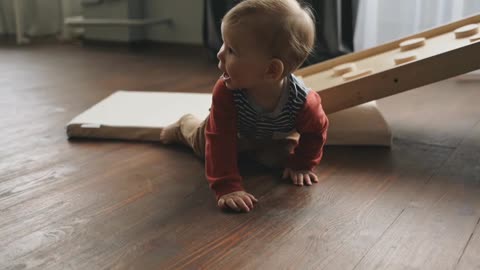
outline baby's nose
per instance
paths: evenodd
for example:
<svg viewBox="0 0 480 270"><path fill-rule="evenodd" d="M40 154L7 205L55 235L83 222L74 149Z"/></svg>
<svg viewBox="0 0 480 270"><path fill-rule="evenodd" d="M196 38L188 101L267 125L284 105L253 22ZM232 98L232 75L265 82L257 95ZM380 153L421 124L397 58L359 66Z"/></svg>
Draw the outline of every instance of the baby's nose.
<svg viewBox="0 0 480 270"><path fill-rule="evenodd" d="M218 60L222 61L224 49L224 46L223 43L218 53L217 52L217 56Z"/></svg>

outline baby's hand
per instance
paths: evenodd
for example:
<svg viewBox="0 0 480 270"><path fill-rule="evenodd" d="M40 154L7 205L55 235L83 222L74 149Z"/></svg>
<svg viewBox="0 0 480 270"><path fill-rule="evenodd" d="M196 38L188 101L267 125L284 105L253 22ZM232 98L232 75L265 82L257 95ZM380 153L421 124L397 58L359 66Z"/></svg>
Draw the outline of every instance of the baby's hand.
<svg viewBox="0 0 480 270"><path fill-rule="evenodd" d="M229 208L236 211L240 211L249 212L253 207L254 203L258 202L258 201L253 195L248 193L244 191L237 191L227 194L223 195L218 201L218 206L223 209L225 208Z"/></svg>
<svg viewBox="0 0 480 270"><path fill-rule="evenodd" d="M313 184L311 182L318 183L318 179L316 175L311 171L307 170L296 171L289 168L285 168L283 174L283 178L290 178L295 185L302 186L304 185L304 183L309 186Z"/></svg>

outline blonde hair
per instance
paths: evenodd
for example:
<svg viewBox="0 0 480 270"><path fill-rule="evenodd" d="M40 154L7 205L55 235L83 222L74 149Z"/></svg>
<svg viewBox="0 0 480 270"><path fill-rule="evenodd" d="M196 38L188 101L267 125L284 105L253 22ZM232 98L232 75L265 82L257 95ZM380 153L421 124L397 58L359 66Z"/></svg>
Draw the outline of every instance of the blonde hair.
<svg viewBox="0 0 480 270"><path fill-rule="evenodd" d="M259 43L272 57L280 59L284 65L284 76L296 70L306 59L313 49L315 37L315 18L310 8L306 6L302 6L297 0L244 0L229 11L223 19L223 23L230 26L241 24L242 26L247 25L251 27Z"/></svg>

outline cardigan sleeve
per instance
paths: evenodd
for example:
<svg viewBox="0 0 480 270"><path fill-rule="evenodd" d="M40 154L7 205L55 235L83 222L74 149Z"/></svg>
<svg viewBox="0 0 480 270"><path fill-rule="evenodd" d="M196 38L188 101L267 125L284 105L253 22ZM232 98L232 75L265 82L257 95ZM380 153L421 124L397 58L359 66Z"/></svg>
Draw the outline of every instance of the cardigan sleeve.
<svg viewBox="0 0 480 270"><path fill-rule="evenodd" d="M321 104L321 97L314 91L309 91L304 106L297 116L295 125L300 137L299 142L293 153L289 157L287 163L287 167L296 170L310 170L320 163L323 153L323 148L327 138L327 133L329 122Z"/></svg>
<svg viewBox="0 0 480 270"><path fill-rule="evenodd" d="M224 195L236 191L243 191L242 181L237 164L237 115L232 91L225 86L223 80L219 79L213 89L212 102L210 110L210 114L206 124L205 133L206 144L205 147L205 165L206 177L210 187L215 193L217 200Z"/></svg>

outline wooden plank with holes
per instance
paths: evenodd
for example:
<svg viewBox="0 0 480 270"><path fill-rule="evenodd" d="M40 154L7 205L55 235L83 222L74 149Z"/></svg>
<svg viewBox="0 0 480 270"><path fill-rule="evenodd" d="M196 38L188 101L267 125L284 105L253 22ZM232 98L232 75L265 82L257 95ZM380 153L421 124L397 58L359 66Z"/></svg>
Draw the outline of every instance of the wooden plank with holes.
<svg viewBox="0 0 480 270"><path fill-rule="evenodd" d="M452 77L480 69L480 41L474 38L480 30L480 14L458 21L366 50L350 54L300 69L295 74L301 76L307 85L318 92L322 98L324 110L329 114L374 100L389 96ZM350 76L346 73L340 76L335 69L352 63L355 64L357 70L351 71L363 74L363 76ZM415 53L415 57L396 63L395 59L402 58L406 53L410 54ZM422 38L426 39L422 42L416 42ZM372 69L372 72L360 72ZM411 44L406 47L400 44Z"/></svg>

